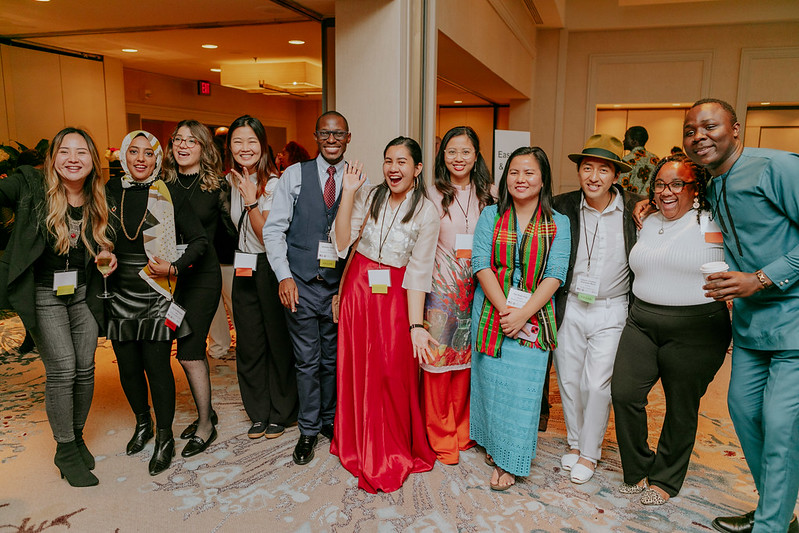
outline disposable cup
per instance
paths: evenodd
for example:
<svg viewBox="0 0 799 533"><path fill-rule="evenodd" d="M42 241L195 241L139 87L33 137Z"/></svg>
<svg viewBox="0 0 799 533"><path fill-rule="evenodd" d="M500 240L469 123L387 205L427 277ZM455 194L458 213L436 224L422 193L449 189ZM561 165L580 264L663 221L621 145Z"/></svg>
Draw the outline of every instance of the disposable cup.
<svg viewBox="0 0 799 533"><path fill-rule="evenodd" d="M722 261L716 261L703 264L700 268L700 273L701 271L706 283L708 280L708 276L711 274L721 272L726 272L729 270L729 266L726 262Z"/></svg>

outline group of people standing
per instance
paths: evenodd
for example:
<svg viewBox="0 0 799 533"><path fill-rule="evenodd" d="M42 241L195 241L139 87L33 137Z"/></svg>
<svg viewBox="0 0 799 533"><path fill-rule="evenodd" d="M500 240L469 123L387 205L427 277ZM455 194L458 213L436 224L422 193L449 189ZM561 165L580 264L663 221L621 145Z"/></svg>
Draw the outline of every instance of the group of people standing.
<svg viewBox="0 0 799 533"><path fill-rule="evenodd" d="M556 366L569 442L560 463L575 484L589 481L597 466L612 404L624 474L621 494L639 494L644 505L662 505L682 488L695 438L700 399L722 363L732 335L735 341L729 407L762 499L755 513L713 521L719 531L776 531L788 527L799 484L795 445L799 404L789 392L796 361L793 320L799 224L796 154L741 148L735 114L725 102L704 99L693 106L686 117L685 155L663 158L653 170L647 199L623 190L616 182L630 168L618 138L594 134L571 159L577 166L580 190L553 197L551 164L541 148L523 147L512 152L495 187L471 127L447 131L436 156L432 184L425 186L420 145L406 136L390 140L383 153L383 181L371 186L360 163L343 159L351 136L345 116L330 110L316 122L317 157L288 167L281 177L270 158L264 125L251 116L240 117L228 128L226 174L208 129L194 120L179 122L164 153L156 137L142 130L129 133L121 145L123 176L103 184L97 150L86 132L69 127L53 138L43 173L27 166L0 182L0 203L16 208L17 224L0 265L4 302L15 308L35 339L47 371L46 407L57 445L55 464L73 486L95 485L94 459L82 437L92 395L96 336L112 340L124 391L137 422L126 452L135 455L155 436L150 474L166 471L174 454L175 385L169 359L173 339L197 407L197 419L183 431L185 458L203 452L217 437L205 343L223 285L212 241L220 223L236 241L232 297L237 333L237 373L251 438L276 438L296 421L301 432L292 457L299 466L312 461L319 434L331 441L330 449L366 492L398 490L410 473L431 470L435 461L457 465L460 452L479 443L492 470L488 486L501 492L530 472L551 361ZM646 396L659 378L666 394L667 412L656 452L647 446ZM699 266L726 258L732 270L703 278ZM725 302L735 299L732 328ZM634 223L650 211L638 233Z"/></svg>

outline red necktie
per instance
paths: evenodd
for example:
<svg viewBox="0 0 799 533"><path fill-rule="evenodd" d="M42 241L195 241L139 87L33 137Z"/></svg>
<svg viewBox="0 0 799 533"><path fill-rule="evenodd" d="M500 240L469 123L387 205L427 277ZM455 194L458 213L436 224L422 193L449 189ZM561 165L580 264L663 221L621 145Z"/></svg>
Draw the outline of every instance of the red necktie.
<svg viewBox="0 0 799 533"><path fill-rule="evenodd" d="M323 194L323 198L328 209L334 204L336 195L335 192L336 189L334 176L336 171L335 167L331 166L326 170L329 176L325 184Z"/></svg>

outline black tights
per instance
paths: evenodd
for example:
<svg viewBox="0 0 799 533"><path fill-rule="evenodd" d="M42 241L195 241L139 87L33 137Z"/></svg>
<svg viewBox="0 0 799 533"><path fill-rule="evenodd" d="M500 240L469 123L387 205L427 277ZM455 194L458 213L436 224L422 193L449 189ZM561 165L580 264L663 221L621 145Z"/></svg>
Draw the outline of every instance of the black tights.
<svg viewBox="0 0 799 533"><path fill-rule="evenodd" d="M121 384L129 403L135 415L149 412L148 395L148 382L156 419L156 427L160 429L171 429L175 411L175 383L170 362L171 341L111 341L117 358Z"/></svg>

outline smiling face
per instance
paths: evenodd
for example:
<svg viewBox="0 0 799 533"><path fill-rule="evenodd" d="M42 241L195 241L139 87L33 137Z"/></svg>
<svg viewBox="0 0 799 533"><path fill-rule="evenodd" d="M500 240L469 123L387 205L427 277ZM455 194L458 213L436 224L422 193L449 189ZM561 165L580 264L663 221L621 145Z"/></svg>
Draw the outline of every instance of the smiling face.
<svg viewBox="0 0 799 533"><path fill-rule="evenodd" d="M680 218L692 208L695 191L694 183L696 178L690 168L678 162L668 162L661 168L653 181L653 187L655 187L654 201L663 216L669 220L675 220ZM680 182L685 183L680 192L673 192L670 187L664 187L662 191L658 192L659 186L672 185Z"/></svg>
<svg viewBox="0 0 799 533"><path fill-rule="evenodd" d="M156 157L155 152L147 139L143 136L137 136L131 142L125 155L128 170L132 178L136 181L143 181L148 179L152 174L156 166Z"/></svg>
<svg viewBox="0 0 799 533"><path fill-rule="evenodd" d="M451 138L444 150L444 158L445 164L450 176L452 183L460 185L465 185L470 182L471 174L476 162L477 156L475 147L466 135L459 135Z"/></svg>
<svg viewBox="0 0 799 533"><path fill-rule="evenodd" d="M730 169L740 154L742 147L739 137L740 124L732 121L732 117L720 104L712 102L699 105L690 109L685 118L683 132L683 146L686 154L694 162L705 167L714 176L721 175Z"/></svg>
<svg viewBox="0 0 799 533"><path fill-rule="evenodd" d="M609 203L611 198L610 190L612 186L618 179L618 171L615 165L603 159L591 157L584 157L580 162L578 166L578 176L580 181L580 185L588 205L600 211L604 210Z"/></svg>
<svg viewBox="0 0 799 533"><path fill-rule="evenodd" d="M230 135L230 150L234 161L250 173L254 172L260 160L262 153L260 142L254 130L249 126L245 125L233 130Z"/></svg>
<svg viewBox="0 0 799 533"><path fill-rule="evenodd" d="M413 188L416 177L419 176L422 170L422 163L415 164L408 148L402 145L397 145L388 147L384 158L383 169L384 177L394 199L400 200L404 199L408 192Z"/></svg>
<svg viewBox="0 0 799 533"><path fill-rule="evenodd" d="M92 156L86 141L79 133L71 133L64 136L55 156L53 167L60 178L65 181L82 183L93 170Z"/></svg>
<svg viewBox="0 0 799 533"><path fill-rule="evenodd" d="M199 140L195 138L191 130L188 126L182 126L178 130L172 140L172 152L180 172L184 174L193 174L199 172L202 150L202 146Z"/></svg>
<svg viewBox="0 0 799 533"><path fill-rule="evenodd" d="M318 120L314 134L318 147L320 153L327 163L331 165L335 165L343 159L347 146L351 139L346 122L342 117L331 114L329 115L324 115ZM338 132L340 137L344 131L342 139L336 139L334 132Z"/></svg>
<svg viewBox="0 0 799 533"><path fill-rule="evenodd" d="M509 193L515 204L537 201L543 185L541 169L537 159L532 155L520 155L508 162L507 185Z"/></svg>

